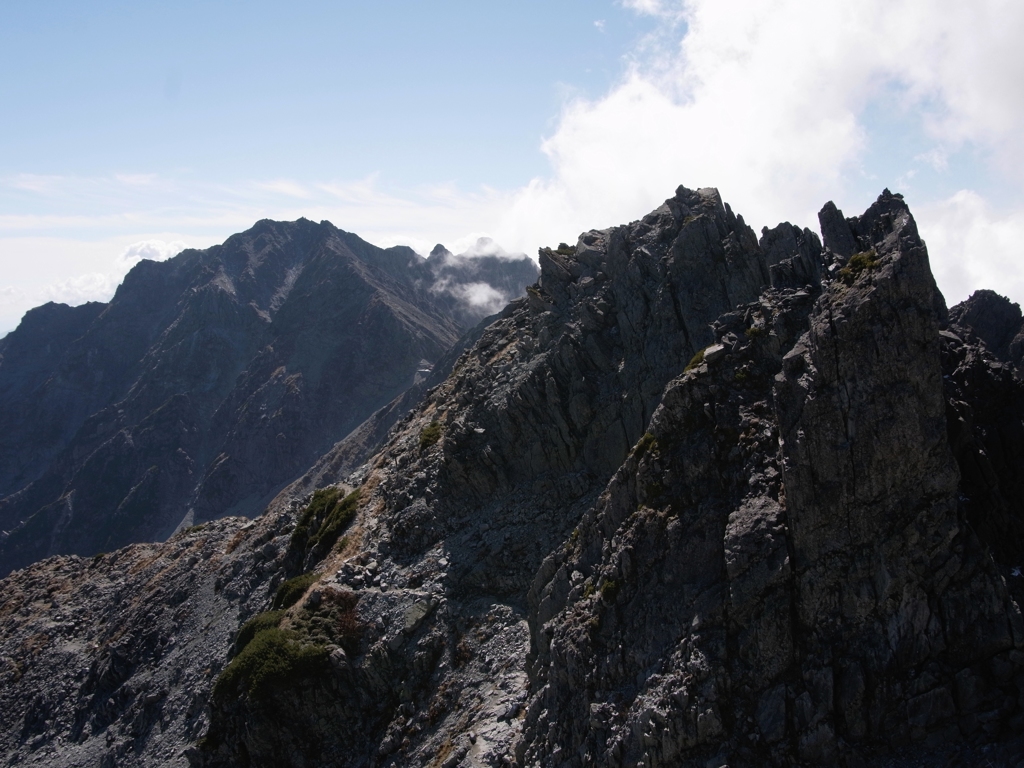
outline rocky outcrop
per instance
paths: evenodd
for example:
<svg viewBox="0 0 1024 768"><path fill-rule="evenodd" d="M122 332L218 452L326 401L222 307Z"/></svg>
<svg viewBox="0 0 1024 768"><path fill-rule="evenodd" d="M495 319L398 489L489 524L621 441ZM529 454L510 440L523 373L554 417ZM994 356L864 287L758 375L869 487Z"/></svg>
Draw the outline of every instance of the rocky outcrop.
<svg viewBox="0 0 1024 768"><path fill-rule="evenodd" d="M172 759L154 730L135 726L132 694L163 666L144 649L145 620L129 622L123 635L130 660L107 696L106 729L72 737L67 697L36 718L21 707L4 725L9 753L45 766L109 742L121 765L556 766L888 765L1018 762L1024 751L1014 737L1024 725L1024 629L1015 595L1015 543L992 549L1017 513L1007 500L1020 462L1011 408L1002 432L993 430L1001 405L1018 403L1019 380L977 340L951 325L903 198L886 192L862 217L846 218L831 204L822 211L823 247L812 233L785 223L756 237L713 191L680 189L666 204L637 223L583 234L575 245L540 251L541 279L423 384L423 400L404 416L384 409L247 528L225 520L150 548L154 569L195 536L207 536L213 593L223 590L240 632L213 638L212 682L186 683L209 708L199 719L170 708L160 726L181 748ZM35 566L31 581L40 596L90 584L88 560L57 560ZM27 667L26 637L12 622L3 626L2 652ZM31 662L53 674L73 667L48 643ZM22 621L53 622L55 607L34 596ZM201 565L197 582L178 593L182 605L206 605ZM352 465L391 422L384 447L352 472ZM124 568L124 583L141 586L145 568Z"/></svg>
<svg viewBox="0 0 1024 768"><path fill-rule="evenodd" d="M983 343L986 349L1000 361L1010 363L1019 369L1024 358L1024 320L1019 305L990 290L978 290L965 301L950 310L950 324L964 335L967 340L977 340Z"/></svg>
<svg viewBox="0 0 1024 768"><path fill-rule="evenodd" d="M231 514L254 515L338 440L423 377L465 330L487 312L457 295L460 285L487 286L486 279L502 277L495 296L514 295L535 278L536 268L529 259L509 257L479 266L468 256L444 274L444 289L438 288L441 265L424 260L407 248L379 249L328 224L302 220L290 223L264 221L208 251L188 251L164 263L143 261L129 273L110 304L72 308L50 305L31 311L18 329L0 341L0 453L3 469L0 473L0 573L53 553L95 554L130 542L165 538L178 526Z"/></svg>
<svg viewBox="0 0 1024 768"><path fill-rule="evenodd" d="M995 356L987 345L966 321L971 315L963 310L988 292L977 292L969 301L950 310L951 323L949 329L941 333L942 356L949 442L960 469L960 500L967 522L993 555L1018 603L1024 606L1024 578L1018 577L1024 556L1024 478L1020 470L1024 447L1024 386L1011 363ZM1016 322L1015 313L1009 313L1010 329L988 328L988 338L1008 337ZM1016 307L1000 297L996 297L1002 307Z"/></svg>
<svg viewBox="0 0 1024 768"><path fill-rule="evenodd" d="M988 738L1020 730L1023 622L992 559L960 515L957 466L949 449L940 368L940 304L921 241L902 199L885 195L846 231L822 221L826 248L839 241L836 276L813 304L805 291L771 291L746 311L745 333L718 339L726 354L671 382L647 435L568 545L546 563L536 583L536 693L528 707L523 759L545 765L750 765L829 764L861 760L903 744L960 739L983 730ZM871 256L856 267L848 241ZM806 317L808 331L796 337L792 321ZM736 315L718 327L720 335L735 328Z"/></svg>

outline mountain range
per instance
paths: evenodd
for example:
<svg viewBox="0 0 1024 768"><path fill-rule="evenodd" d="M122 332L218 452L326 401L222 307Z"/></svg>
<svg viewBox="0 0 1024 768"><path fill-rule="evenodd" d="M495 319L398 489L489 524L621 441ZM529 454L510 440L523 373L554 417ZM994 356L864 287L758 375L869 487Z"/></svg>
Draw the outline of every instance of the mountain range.
<svg viewBox="0 0 1024 768"><path fill-rule="evenodd" d="M1024 765L1024 488L1024 386L1020 378L1022 319L1019 307L987 290L948 310L932 276L926 247L904 198L886 190L863 214L848 218L830 202L819 213L820 233L785 223L756 235L713 189L680 189L645 218L539 251L539 277L496 315L472 327L458 313L509 286L491 275L453 280L404 250L379 251L327 225L262 223L217 249L142 268L126 284L170 285L128 302L125 286L108 307L45 308L24 325L52 343L4 340L4 361L23 360L5 388L4 419L51 430L6 475L10 506L61 483L46 478L92 455L64 479L57 502L33 503L43 532L75 514L87 489L128 488L79 529L89 536L147 475L189 477L187 504L165 515L167 533L91 557L63 553L13 571L0 584L0 745L10 764L49 766L627 766L631 767ZM267 332L235 372L224 352L197 353L214 316L229 330L255 314ZM274 232L276 274L287 274L288 252L304 265L276 306L273 293L243 288L267 232ZM291 402L332 402L351 390L379 394L361 420L317 423ZM369 373L393 334L413 339L401 376ZM386 278L399 287L359 304L338 288ZM153 361L148 378L118 365L133 348ZM103 479L102 468L134 467L136 486ZM140 337L123 348L99 343L131 327ZM240 496L240 463L257 475L250 496ZM198 296L208 314L172 313ZM203 470L175 470L179 449ZM425 287L447 307L417 303ZM331 266L297 253L332 253ZM72 314L94 334L76 337ZM462 263L436 248L430 259ZM102 320L117 305L122 325Z"/></svg>
<svg viewBox="0 0 1024 768"><path fill-rule="evenodd" d="M30 311L16 330L0 341L0 574L50 554L94 555L136 541L163 540L179 527L230 514L253 516L336 442L423 377L467 329L517 295L536 278L536 265L525 256L457 257L439 245L427 260L405 247L380 249L327 223L263 221L207 251L187 251L165 262L142 261L129 273L111 301L72 307L50 303Z"/></svg>

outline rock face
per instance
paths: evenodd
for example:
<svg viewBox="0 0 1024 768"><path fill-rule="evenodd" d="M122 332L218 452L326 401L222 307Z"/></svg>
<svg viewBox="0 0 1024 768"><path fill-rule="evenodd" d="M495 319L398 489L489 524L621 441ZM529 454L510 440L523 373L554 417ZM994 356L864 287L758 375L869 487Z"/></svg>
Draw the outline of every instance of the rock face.
<svg viewBox="0 0 1024 768"><path fill-rule="evenodd" d="M125 620L125 630L93 649L55 640L76 589L94 594L109 572L76 557L49 561L9 577L3 592L17 595L0 633L0 655L11 661L0 728L10 760L71 766L103 753L119 765L560 766L884 765L1019 762L1024 752L1024 626L1018 605L1020 548L1007 533L1020 530L1014 469L1023 463L1020 380L968 325L950 325L912 217L901 197L885 192L863 216L847 219L830 203L821 213L824 247L813 233L785 224L756 237L713 191L682 189L641 222L581 236L575 247L541 250L541 278L424 383L423 401L401 418L382 410L250 524L225 519L146 549L146 564L122 568L123 589L142 591L162 564L173 596L153 600L183 614L178 647L195 637L195 617L215 605L235 619L211 624L217 634L176 667L153 655L147 633L172 611ZM73 675L119 647L117 678ZM107 707L94 728L74 730L86 700ZM387 423L393 423L385 445L357 470L348 471ZM186 552L203 553L192 577L175 565ZM139 714L167 689L162 718ZM43 686L45 705L31 703L30 686Z"/></svg>
<svg viewBox="0 0 1024 768"><path fill-rule="evenodd" d="M745 331L720 363L685 374L670 384L648 435L580 526L578 540L558 553L538 581L536 696L528 709L526 758L545 764L621 764L670 765L684 759L746 765L829 764L885 746L961 737L986 726L998 734L1007 696L1018 698L1009 670L1020 670L1024 624L996 566L958 512L958 473L946 435L936 291L922 244L902 200L885 195L845 234L824 226L827 239L854 240L857 252L872 252L873 265L827 284L815 302L803 291L768 291L744 316L726 318L718 332ZM790 329L802 315L809 329L798 337ZM1023 725L1018 702L1013 728Z"/></svg>
<svg viewBox="0 0 1024 768"><path fill-rule="evenodd" d="M302 474L333 443L413 384L486 311L459 298L457 288L500 276L503 282L490 292L510 298L536 277L536 267L525 257L483 264L484 277L468 257L446 272L406 248L379 249L328 224L301 220L291 223L264 221L208 251L188 251L165 263L143 261L132 270L109 305L89 304L75 309L51 304L34 310L0 346L0 573L53 553L92 554L136 541L166 538L182 521L196 522L230 514L256 515L286 483Z"/></svg>
<svg viewBox="0 0 1024 768"><path fill-rule="evenodd" d="M949 441L961 472L960 499L966 519L1007 577L1007 583L1019 605L1024 605L1024 579L1012 575L1020 571L1024 549L1024 475L1021 471L1021 457L1024 453L1024 385L1009 361L997 358L968 323L972 313L967 311L981 297L1005 308L1016 308L1004 299L980 290L966 302L950 309L950 329L941 333L943 371ZM1015 312L1006 312L1009 327L1000 330L989 325L988 332L1004 339L1013 334L1018 322Z"/></svg>
<svg viewBox="0 0 1024 768"><path fill-rule="evenodd" d="M976 291L968 300L950 310L950 322L966 334L968 340L980 340L989 352L999 360L1010 363L1019 368L1024 357L1024 320L1019 306L990 290Z"/></svg>

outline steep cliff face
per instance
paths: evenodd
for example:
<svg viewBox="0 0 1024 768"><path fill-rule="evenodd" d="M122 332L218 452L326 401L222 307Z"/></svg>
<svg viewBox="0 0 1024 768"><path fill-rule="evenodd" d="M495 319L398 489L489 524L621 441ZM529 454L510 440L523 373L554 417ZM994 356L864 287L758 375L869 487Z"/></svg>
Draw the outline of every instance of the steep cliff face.
<svg viewBox="0 0 1024 768"><path fill-rule="evenodd" d="M1024 562L1024 475L1021 471L1021 458L1024 454L1024 386L1009 356L999 357L983 338L991 340L995 349L1007 351L998 341L1017 336L1020 327L1019 308L989 291L979 291L966 302L950 309L950 329L941 333L943 367L949 441L961 472L960 497L966 520L993 555L1019 605L1024 605L1024 578L1016 576ZM970 322L980 322L983 331L978 332ZM977 312L979 302L990 311ZM992 321L992 315L1002 318L1002 324Z"/></svg>
<svg viewBox="0 0 1024 768"><path fill-rule="evenodd" d="M85 764L86 755L115 755L118 765L558 766L893 765L898 749L922 765L946 765L953 755L1017 764L1024 752L1012 737L1024 728L1024 624L1014 597L1021 550L1002 533L1019 529L1020 510L1009 501L1020 464L1020 381L965 326L949 325L912 218L901 197L885 193L863 216L847 219L831 204L821 212L824 247L813 233L785 224L756 237L713 191L680 189L661 209L631 225L583 234L575 246L541 251L541 278L427 383L422 403L396 421L382 450L351 474L352 461L393 416L381 411L250 525L226 519L147 549L146 564L121 569L125 589L144 589L161 565L186 628L175 636L172 610L126 619L124 631L92 648L54 641L77 589L93 594L109 571L76 557L46 562L7 580L20 593L0 638L11 671L1 730L8 753L40 765ZM231 643L229 619L175 668L146 650L151 626L187 642L211 599L243 629ZM107 645L119 648L117 678L69 673L103 660ZM83 719L72 701L106 702L102 720L89 732L67 725ZM19 693L50 675L65 687L37 707ZM185 551L197 554L193 575L176 564Z"/></svg>
<svg viewBox="0 0 1024 768"><path fill-rule="evenodd" d="M67 439L61 428L63 419L72 420L76 418L67 414L82 406L73 397L52 406L36 397L69 348L106 307L103 303L89 302L78 307L49 303L27 312L17 330L0 339L0 369L6 371L17 370L17 375L0 375L0 401L6 406L0 409L0 494L6 494L38 477L39 467L48 465ZM26 436L35 432L36 440L25 440ZM58 410L59 414L48 414L48 410Z"/></svg>
<svg viewBox="0 0 1024 768"><path fill-rule="evenodd" d="M283 485L299 475L336 441L415 382L420 370L438 360L470 323L485 313L435 288L434 267L407 248L379 249L328 224L263 222L207 251L188 251L165 263L144 261L131 271L110 304L72 308L44 307L29 314L22 326L2 341L0 367L3 474L0 478L0 525L5 532L0 551L3 572L56 552L91 554L131 542L164 538L182 522L206 520L227 514L257 514ZM526 258L505 260L491 270L521 290L537 270ZM449 275L446 287L461 285L462 274Z"/></svg>
<svg viewBox="0 0 1024 768"><path fill-rule="evenodd" d="M1023 726L1013 674L1020 675L1024 624L992 559L959 513L958 472L948 445L939 352L941 313L922 244L902 200L885 195L849 228L864 233L846 264L813 304L804 291L769 291L740 318L735 315L722 325L723 356L671 382L649 431L570 544L548 563L537 584L535 695L528 708L526 757L544 764L591 764L656 766L710 760L743 765L790 764L793 760L828 764L903 744ZM794 318L806 317L808 330L798 337L790 331ZM827 248L837 232L824 226Z"/></svg>

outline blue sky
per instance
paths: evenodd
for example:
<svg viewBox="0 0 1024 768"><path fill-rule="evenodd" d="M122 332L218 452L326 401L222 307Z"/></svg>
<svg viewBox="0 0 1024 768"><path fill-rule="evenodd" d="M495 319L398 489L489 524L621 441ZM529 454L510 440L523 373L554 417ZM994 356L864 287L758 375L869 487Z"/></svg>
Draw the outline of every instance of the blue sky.
<svg viewBox="0 0 1024 768"><path fill-rule="evenodd" d="M362 178L374 172L407 185L453 180L466 184L515 185L545 171L538 140L551 129L565 95L580 92L596 97L621 77L622 57L654 22L611 3L590 0L493 2L174 2L21 2L7 3L0 38L0 63L7 74L0 87L5 113L3 173L99 175L156 173L229 182L257 177Z"/></svg>
<svg viewBox="0 0 1024 768"><path fill-rule="evenodd" d="M545 2L76 2L9 1L0 31L0 331L13 329L24 310L45 301L104 300L138 258L165 258L186 245L205 248L265 217L326 219L383 246L404 243L426 252L437 241L458 249L487 234L509 249L525 250L639 217L672 193L676 185L715 186L756 229L784 219L815 228L819 206L831 198L849 215L859 213L885 185L906 195L930 247L935 272L950 304L987 285L1024 301L1018 244L1024 237L1024 147L1024 61L1017 42L1024 33L1024 6L1000 0L981 0L968 8L946 0L864 0L860 3L739 0L549 0Z"/></svg>

